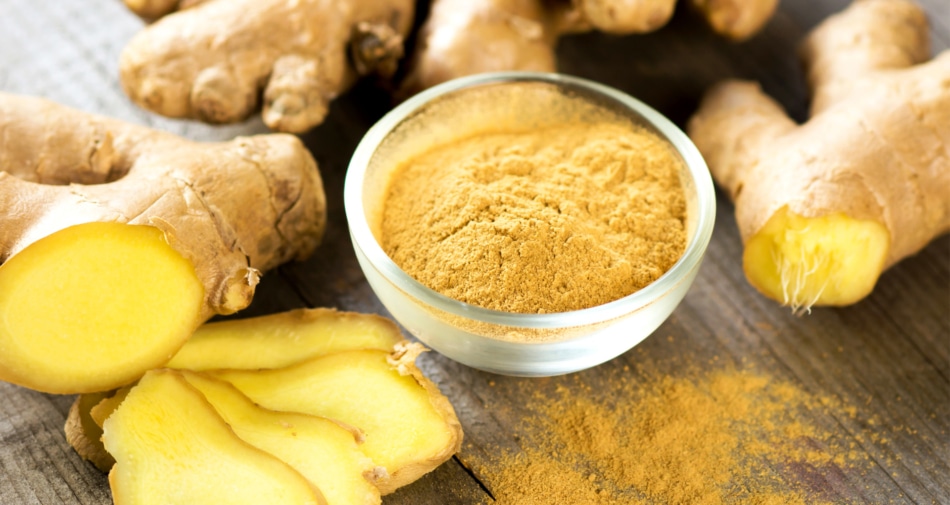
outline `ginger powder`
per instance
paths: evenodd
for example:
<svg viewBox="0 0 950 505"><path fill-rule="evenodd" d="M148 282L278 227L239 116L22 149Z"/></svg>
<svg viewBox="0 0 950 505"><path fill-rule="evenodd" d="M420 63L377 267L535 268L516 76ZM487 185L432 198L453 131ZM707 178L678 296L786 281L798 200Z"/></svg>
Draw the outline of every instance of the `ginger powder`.
<svg viewBox="0 0 950 505"><path fill-rule="evenodd" d="M385 197L380 232L381 246L400 268L429 288L462 302L490 309L518 313L556 313L589 308L627 296L655 281L682 256L686 243L686 200L680 179L683 163L668 142L651 132L628 123L603 122L555 125L524 132L482 133L443 144L407 161L395 171Z"/></svg>

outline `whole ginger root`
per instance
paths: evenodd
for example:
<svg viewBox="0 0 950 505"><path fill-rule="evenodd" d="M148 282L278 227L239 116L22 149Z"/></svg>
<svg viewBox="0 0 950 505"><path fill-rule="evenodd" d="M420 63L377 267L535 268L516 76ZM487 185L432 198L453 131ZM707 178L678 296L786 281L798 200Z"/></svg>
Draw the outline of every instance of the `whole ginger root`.
<svg viewBox="0 0 950 505"><path fill-rule="evenodd" d="M392 75L403 52L403 39L411 29L414 13L414 0L298 0L126 0L126 5L145 19L160 18L134 37L121 54L120 73L123 87L132 100L150 110L169 117L198 119L210 123L230 123L243 120L261 107L264 121L273 130L296 133L303 132L322 122L332 99L347 89L359 76L373 74Z"/></svg>
<svg viewBox="0 0 950 505"><path fill-rule="evenodd" d="M705 157L715 180L733 198L739 230L744 243L743 266L748 280L764 294L798 311L817 305L848 305L868 296L882 271L921 249L950 226L950 50L929 61L929 37L925 13L909 0L857 0L845 11L826 20L806 38L802 51L813 96L811 119L798 126L754 82L728 81L709 91L688 127L690 136Z"/></svg>
<svg viewBox="0 0 950 505"><path fill-rule="evenodd" d="M672 16L677 0L434 0L427 20L423 26L404 87L407 92L414 92L462 76L491 71L533 71L552 72L556 69L555 46L559 37L566 34L595 30L620 35L652 32L664 26ZM750 37L766 23L777 7L778 0L690 0L691 7L698 11L718 34L737 41Z"/></svg>
<svg viewBox="0 0 950 505"><path fill-rule="evenodd" d="M243 137L224 143L195 143L173 135L74 110L40 99L0 93L0 350L0 379L44 392L73 393L103 391L126 384L167 361L201 323L216 314L228 314L244 308L251 302L260 273L287 261L307 257L319 243L326 220L323 187L314 159L296 137L278 134Z"/></svg>

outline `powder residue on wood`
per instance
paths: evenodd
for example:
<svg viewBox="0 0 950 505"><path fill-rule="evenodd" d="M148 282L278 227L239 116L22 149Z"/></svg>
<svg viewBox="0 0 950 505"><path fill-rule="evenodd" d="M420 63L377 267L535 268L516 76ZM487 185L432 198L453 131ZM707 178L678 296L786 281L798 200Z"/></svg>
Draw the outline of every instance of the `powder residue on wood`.
<svg viewBox="0 0 950 505"><path fill-rule="evenodd" d="M523 313L563 312L596 306L629 295L656 280L679 259L685 248L686 202L679 175L682 163L668 143L648 131L630 125L608 123L568 124L526 132L481 134L443 145L413 159L397 170L390 184L381 222L381 244L389 256L407 273L434 290L455 299L491 309Z"/></svg>
<svg viewBox="0 0 950 505"><path fill-rule="evenodd" d="M748 371L721 369L682 377L658 375L645 380L616 379L617 389L609 392L582 390L565 379L553 394L537 395L527 407L536 414L524 420L518 430L523 451L497 450L487 464L473 468L494 495L494 505L602 504L607 505L687 504L704 505L737 504L770 505L788 504L795 505L828 503L820 497L824 477L858 464L861 456L827 429L803 419L814 419L815 415L803 415L806 410L822 410L833 416L847 416L849 411L830 399L814 397L793 384Z"/></svg>

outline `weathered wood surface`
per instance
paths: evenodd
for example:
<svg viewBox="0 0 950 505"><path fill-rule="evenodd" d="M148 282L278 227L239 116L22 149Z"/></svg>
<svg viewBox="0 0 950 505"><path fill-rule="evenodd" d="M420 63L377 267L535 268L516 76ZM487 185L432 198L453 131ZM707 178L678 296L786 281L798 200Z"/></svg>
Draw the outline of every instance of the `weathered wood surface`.
<svg viewBox="0 0 950 505"><path fill-rule="evenodd" d="M730 362L766 371L815 395L834 397L858 408L857 416L835 416L833 412L815 412L811 421L843 439L857 441L857 449L872 462L860 471L811 476L809 486L827 501L863 503L950 503L950 237L943 237L883 275L873 295L852 308L815 310L811 315L798 318L757 294L744 280L739 263L741 247L729 203L720 197L715 233L698 280L672 317L639 347L600 367L567 377L536 379L500 377L469 369L430 352L419 360L425 371L453 401L465 429L466 442L459 456L414 484L383 500L386 505L491 503L488 493L498 482L500 469L491 467L491 454L500 447L519 449L518 421L531 414L526 401L534 391L559 387L572 396L611 387L610 375L643 362L662 364L672 359L703 369ZM562 70L613 85L649 103L682 125L695 107L703 89L719 79L734 76L756 79L799 120L806 115L807 97L795 54L796 44L809 28L847 3L843 0L785 0L765 31L745 44L731 44L711 36L696 18L682 9L666 29L646 36L618 38L592 34L564 40L560 48ZM131 106L118 87L115 65L122 46L142 25L115 0L41 2L26 0L0 0L0 90L44 96L75 107L167 129L197 139L220 139L263 130L259 122L217 129L159 118ZM327 189L331 219L325 244L309 262L285 266L265 278L249 315L303 306L329 306L347 310L385 313L360 273L349 241L342 204L342 183L348 158L362 134L390 105L382 93L363 85L336 102L327 123L303 137L320 164ZM72 398L47 395L0 383L0 504L110 504L107 478L70 451L61 429ZM928 0L935 51L950 47L950 1ZM884 436L877 439L859 438L870 418Z"/></svg>

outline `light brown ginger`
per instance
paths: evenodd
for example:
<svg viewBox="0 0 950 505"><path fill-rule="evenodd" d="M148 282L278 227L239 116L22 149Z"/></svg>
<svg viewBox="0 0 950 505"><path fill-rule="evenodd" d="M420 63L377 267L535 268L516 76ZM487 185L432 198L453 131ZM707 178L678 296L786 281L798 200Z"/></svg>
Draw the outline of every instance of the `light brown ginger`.
<svg viewBox="0 0 950 505"><path fill-rule="evenodd" d="M150 110L169 117L194 118L213 123L230 123L244 119L261 107L264 121L272 129L287 132L303 132L322 122L331 100L344 91L360 76L374 74L392 75L403 52L403 41L413 22L414 4L413 0L301 0L295 1L273 0L126 0L127 6L144 17L160 19L136 35L122 52L120 66L122 86L133 101Z"/></svg>
<svg viewBox="0 0 950 505"><path fill-rule="evenodd" d="M203 321L214 315L232 313L249 305L261 272L289 260L306 258L319 242L325 222L325 199L316 163L299 140L286 134L243 137L226 143L204 144L134 125L73 110L39 99L0 93L0 309L0 379L45 392L68 393L105 391L126 384L167 361Z"/></svg>
<svg viewBox="0 0 950 505"><path fill-rule="evenodd" d="M808 36L802 50L813 95L811 119L798 126L755 83L729 81L710 90L689 125L689 133L707 161L716 181L733 198L739 230L744 244L743 267L749 282L764 294L799 311L815 305L848 305L868 296L883 270L923 248L932 239L950 229L950 51L930 61L926 16L917 5L906 0L861 0L824 22Z"/></svg>
<svg viewBox="0 0 950 505"><path fill-rule="evenodd" d="M531 71L552 72L556 70L555 45L562 35L593 30L616 34L646 33L659 29L668 22L674 11L676 0L504 0L434 0L428 18L421 30L418 45L410 63L410 73L404 84L406 92L414 92L457 77L491 71ZM743 40L757 32L769 19L777 7L778 0L690 0L690 5L703 16L717 33L735 40Z"/></svg>

